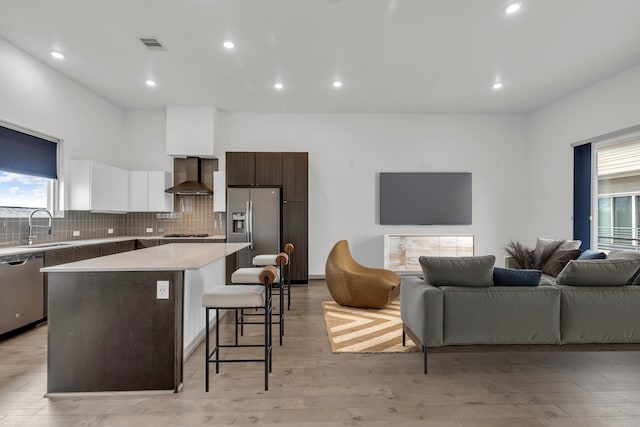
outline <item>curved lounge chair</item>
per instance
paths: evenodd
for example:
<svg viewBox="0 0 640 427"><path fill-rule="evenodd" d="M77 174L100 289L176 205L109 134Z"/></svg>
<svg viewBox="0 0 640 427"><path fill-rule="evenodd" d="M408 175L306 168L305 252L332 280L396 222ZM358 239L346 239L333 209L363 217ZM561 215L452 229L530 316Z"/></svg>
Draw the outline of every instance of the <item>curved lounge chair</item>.
<svg viewBox="0 0 640 427"><path fill-rule="evenodd" d="M401 277L397 274L389 270L383 269L369 268L361 265L354 260L350 252L348 243L345 239L336 243L328 255L325 271L327 284L332 297L339 305L364 308L383 308L399 296Z"/></svg>

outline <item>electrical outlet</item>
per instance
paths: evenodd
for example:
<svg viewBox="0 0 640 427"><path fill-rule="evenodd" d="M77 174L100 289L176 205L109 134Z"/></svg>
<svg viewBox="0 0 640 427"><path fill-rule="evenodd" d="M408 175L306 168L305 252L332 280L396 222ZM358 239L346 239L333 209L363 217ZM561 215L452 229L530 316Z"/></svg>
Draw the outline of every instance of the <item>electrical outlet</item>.
<svg viewBox="0 0 640 427"><path fill-rule="evenodd" d="M107 233L109 234L113 234L114 232L113 228L108 228Z"/></svg>
<svg viewBox="0 0 640 427"><path fill-rule="evenodd" d="M157 280L157 299L169 299L169 281L163 281L159 280L158 282Z"/></svg>
<svg viewBox="0 0 640 427"><path fill-rule="evenodd" d="M73 234L72 232L73 237L79 237L80 235L80 231L73 231Z"/></svg>
<svg viewBox="0 0 640 427"><path fill-rule="evenodd" d="M153 228L146 228L146 232L148 233L152 233L153 232Z"/></svg>

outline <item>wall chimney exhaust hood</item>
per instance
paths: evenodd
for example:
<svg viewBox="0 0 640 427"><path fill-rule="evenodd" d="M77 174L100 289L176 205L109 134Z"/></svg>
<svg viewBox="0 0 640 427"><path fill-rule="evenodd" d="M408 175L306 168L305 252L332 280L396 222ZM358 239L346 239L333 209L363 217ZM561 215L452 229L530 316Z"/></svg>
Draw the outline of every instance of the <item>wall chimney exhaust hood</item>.
<svg viewBox="0 0 640 427"><path fill-rule="evenodd" d="M169 188L165 190L166 192L178 195L209 195L213 194L212 189L200 181L201 159L197 157L186 157L186 181Z"/></svg>

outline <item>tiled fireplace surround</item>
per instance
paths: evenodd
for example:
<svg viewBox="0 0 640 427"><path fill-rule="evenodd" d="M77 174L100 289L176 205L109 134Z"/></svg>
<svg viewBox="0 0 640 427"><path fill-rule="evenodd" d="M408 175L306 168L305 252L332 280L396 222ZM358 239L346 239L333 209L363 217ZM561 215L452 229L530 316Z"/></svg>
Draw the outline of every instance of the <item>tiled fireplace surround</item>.
<svg viewBox="0 0 640 427"><path fill-rule="evenodd" d="M206 233L210 235L226 235L225 213L213 212L212 205L212 196L181 196L174 209L175 213L133 213L121 214L93 213L82 211L66 211L64 218L57 218L53 220L52 234L48 235L47 228L41 227L34 227L35 235L34 244L63 241L81 240L122 236L144 236L149 237L180 233ZM0 247L26 245L28 237L28 218L0 218ZM32 222L38 225L46 225L48 219L37 215ZM79 231L81 236L73 237L73 231ZM153 232L147 233L146 228L152 228ZM113 234L108 234L108 229L113 229Z"/></svg>

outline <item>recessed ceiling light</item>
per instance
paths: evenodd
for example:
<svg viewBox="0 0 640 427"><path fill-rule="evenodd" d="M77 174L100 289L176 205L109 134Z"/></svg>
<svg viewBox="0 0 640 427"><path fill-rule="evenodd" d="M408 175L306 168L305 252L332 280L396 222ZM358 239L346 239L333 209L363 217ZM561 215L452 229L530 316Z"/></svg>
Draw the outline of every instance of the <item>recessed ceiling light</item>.
<svg viewBox="0 0 640 427"><path fill-rule="evenodd" d="M503 83L501 82L495 82L492 87L494 90L498 90L503 88Z"/></svg>
<svg viewBox="0 0 640 427"><path fill-rule="evenodd" d="M282 90L284 87L285 86L281 83L279 82L274 84L274 88L278 90Z"/></svg>
<svg viewBox="0 0 640 427"><path fill-rule="evenodd" d="M145 82L145 84L149 87L154 87L156 86L156 82L154 80L148 79Z"/></svg>
<svg viewBox="0 0 640 427"><path fill-rule="evenodd" d="M61 60L65 58L64 54L58 51L51 51L50 54L53 58Z"/></svg>
<svg viewBox="0 0 640 427"><path fill-rule="evenodd" d="M513 2L506 6L505 11L506 14L513 14L519 11L522 5L520 2Z"/></svg>
<svg viewBox="0 0 640 427"><path fill-rule="evenodd" d="M334 81L332 85L333 85L334 88L341 88L343 84L341 81Z"/></svg>
<svg viewBox="0 0 640 427"><path fill-rule="evenodd" d="M232 41L228 40L227 40L223 42L223 46L227 49L232 49L236 46L235 45Z"/></svg>

